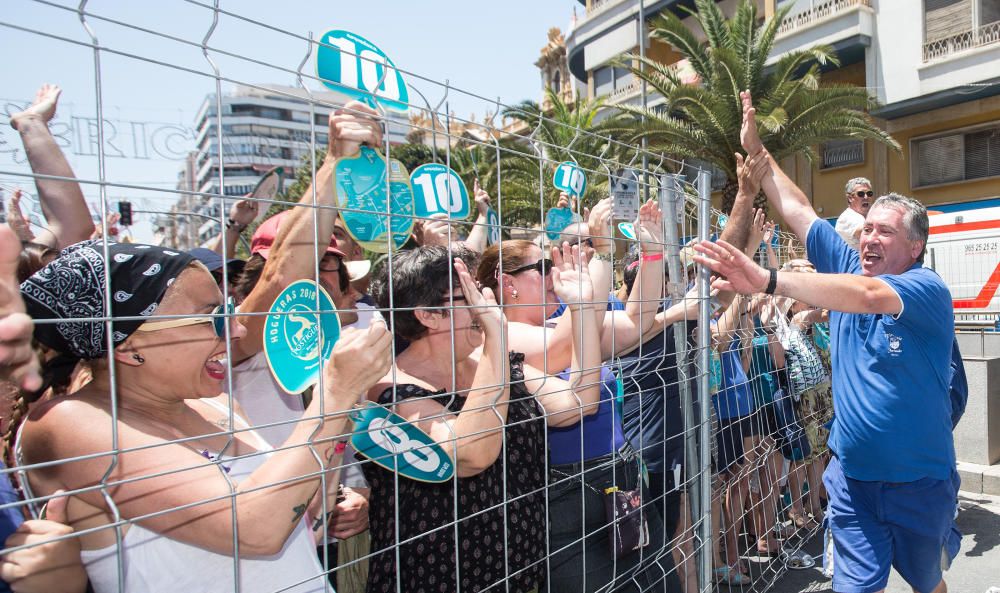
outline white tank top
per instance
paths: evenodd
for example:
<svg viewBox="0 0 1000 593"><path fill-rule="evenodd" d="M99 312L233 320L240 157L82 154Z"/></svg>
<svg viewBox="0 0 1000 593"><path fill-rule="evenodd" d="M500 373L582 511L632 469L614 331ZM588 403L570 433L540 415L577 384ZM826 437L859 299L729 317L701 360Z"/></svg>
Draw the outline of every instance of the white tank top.
<svg viewBox="0 0 1000 593"><path fill-rule="evenodd" d="M134 523L130 525L123 539L124 591L118 589L117 545L81 552L81 557L95 593L177 593L235 591L235 582L239 580L241 593L273 593L278 591L300 593L332 591L322 570L311 533L304 518L294 530L280 552L273 556L236 559L232 556L216 553L195 545L175 540ZM234 484L238 484L266 461L269 455L258 455L236 458L202 451L210 459L219 459ZM260 451L269 451L273 449L254 430L243 432L256 440ZM217 401L201 400L228 415L229 408ZM234 414L235 423L248 426L245 420Z"/></svg>

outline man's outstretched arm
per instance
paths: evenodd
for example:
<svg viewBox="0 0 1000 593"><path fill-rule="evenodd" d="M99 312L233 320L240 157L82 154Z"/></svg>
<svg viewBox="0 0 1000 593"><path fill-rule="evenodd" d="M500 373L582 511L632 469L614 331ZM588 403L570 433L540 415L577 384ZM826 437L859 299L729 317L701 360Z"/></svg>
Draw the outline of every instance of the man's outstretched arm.
<svg viewBox="0 0 1000 593"><path fill-rule="evenodd" d="M766 150L761 141L756 126L754 109L750 92L745 91L740 93L743 109L743 124L741 130L741 143L751 159L760 152L770 165L768 173L764 175L761 185L770 203L804 244L805 243L810 225L818 216L802 190L792 182ZM738 248L743 247L734 243Z"/></svg>

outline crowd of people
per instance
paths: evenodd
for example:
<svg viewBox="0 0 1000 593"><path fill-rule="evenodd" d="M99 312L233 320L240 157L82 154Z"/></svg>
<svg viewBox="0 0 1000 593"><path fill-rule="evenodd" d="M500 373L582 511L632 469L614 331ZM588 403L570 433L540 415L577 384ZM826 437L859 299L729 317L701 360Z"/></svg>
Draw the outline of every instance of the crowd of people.
<svg viewBox="0 0 1000 593"><path fill-rule="evenodd" d="M384 143L378 113L355 101L330 114L327 156L297 203L255 226L246 261L234 257L239 238L270 204L249 198L235 202L220 236L191 252L116 240L94 226L68 163L46 127L57 106L60 89L46 84L30 107L10 120L24 143L49 231L35 236L21 214L0 227L0 360L5 381L1 579L14 591L224 591L342 591L695 592L698 588L695 554L712 554L715 582L733 587L751 584L751 557L777 557L827 524L832 532L835 591L879 591L893 564L920 592L942 591L940 550L955 554L953 420L961 411L951 388L964 376L952 342L947 288L919 263L927 233L926 210L913 200L892 194L875 201L868 180L850 180L844 228L823 223L759 142L749 92L744 97L743 154L736 154L740 190L719 237L679 249L688 294L671 289L665 265L679 246L665 243L660 208L653 200L640 205L634 242L613 238L611 198L601 200L557 241L510 239L486 247L487 193L475 184L480 216L467 237L444 219L425 220L407 246L374 267L338 215L333 179L336 160ZM316 280L333 302L342 329L316 387L288 396L272 374L264 348L266 315L281 291L298 280ZM350 446L352 411L369 402L390 409L442 447L454 461L455 477L440 484L415 480L365 458ZM710 375L713 434L711 548L697 539L691 487L702 468L688 462L695 410L682 404L704 374ZM710 369L698 366L698 265L713 269ZM761 191L807 248L808 258L778 258L774 225L752 203ZM883 517L864 502L876 495L901 504L894 517ZM903 378L905 360L920 359L919 379ZM903 504L931 494L919 510Z"/></svg>

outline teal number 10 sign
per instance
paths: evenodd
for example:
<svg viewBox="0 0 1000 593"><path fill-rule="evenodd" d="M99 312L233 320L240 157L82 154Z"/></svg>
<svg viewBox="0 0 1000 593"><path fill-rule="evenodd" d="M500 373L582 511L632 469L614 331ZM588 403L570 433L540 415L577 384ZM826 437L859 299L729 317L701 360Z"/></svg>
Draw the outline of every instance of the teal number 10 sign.
<svg viewBox="0 0 1000 593"><path fill-rule="evenodd" d="M553 184L555 188L563 191L570 195L578 197L582 196L586 188L586 176L584 170L572 162L568 161L559 164L556 169L553 175Z"/></svg>
<svg viewBox="0 0 1000 593"><path fill-rule="evenodd" d="M413 192L414 202L414 212L417 217L425 217L437 213L445 214L454 219L464 219L468 217L470 212L470 203L468 191L458 174L446 166L434 162L417 167L410 175L410 181Z"/></svg>
<svg viewBox="0 0 1000 593"><path fill-rule="evenodd" d="M404 112L408 111L408 91L402 75L384 52L368 40L351 32L340 30L330 30L322 36L317 55L317 75L323 84L329 88L370 104L376 101L384 108Z"/></svg>

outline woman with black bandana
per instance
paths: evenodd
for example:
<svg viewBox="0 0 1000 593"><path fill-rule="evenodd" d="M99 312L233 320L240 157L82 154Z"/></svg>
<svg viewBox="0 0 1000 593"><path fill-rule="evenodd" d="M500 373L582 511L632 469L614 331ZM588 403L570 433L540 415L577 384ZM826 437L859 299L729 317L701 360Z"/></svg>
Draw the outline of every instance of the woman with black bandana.
<svg viewBox="0 0 1000 593"><path fill-rule="evenodd" d="M76 393L41 403L30 415L19 441L20 461L27 473L25 488L44 498L61 489L69 492L68 521L81 534L82 558L96 593L119 590L118 558L122 559L124 591L231 590L238 578L241 591L323 591L325 582L304 515L320 484L319 475L337 456L337 438L347 430L345 411L388 369L389 335L380 323L363 332L344 332L324 370L324 389L281 449L273 452L238 415L218 399L226 369L227 337L235 341L245 334L207 270L188 255L148 245L108 244L86 242L72 246L21 285L28 312L36 321L35 339L59 353L59 361L42 369L47 381L59 380L50 371L67 372L77 360L91 360L94 379ZM109 337L104 320L109 294L113 320ZM127 522L118 529L109 528L120 520Z"/></svg>

